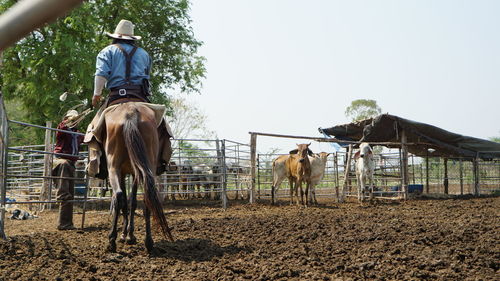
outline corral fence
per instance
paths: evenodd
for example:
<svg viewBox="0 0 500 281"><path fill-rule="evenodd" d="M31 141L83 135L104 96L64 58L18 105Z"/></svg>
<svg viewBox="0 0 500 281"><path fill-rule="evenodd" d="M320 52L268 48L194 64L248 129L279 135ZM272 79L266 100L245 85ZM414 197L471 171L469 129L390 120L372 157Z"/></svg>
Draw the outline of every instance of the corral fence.
<svg viewBox="0 0 500 281"><path fill-rule="evenodd" d="M375 167L374 182L376 198L385 199L404 199L414 195L423 194L483 195L490 195L500 192L500 159L494 159L487 161L476 158L459 158L449 159L433 157L420 157L407 153L406 156L402 149L385 149L378 153L374 154ZM349 154L353 152L353 148L346 147L346 151L325 151L331 153L328 157L323 180L316 187L316 197L332 198L342 202L342 197L357 196L357 182L354 165ZM254 158L255 168L254 174L255 180L254 186L257 199L271 199L271 190L273 182L272 167L273 160L284 154L263 154L257 153L257 136L310 140L320 142L346 142L333 139L260 133L251 133L251 146L255 154ZM288 182L286 179L277 193L277 198L289 198ZM383 145L383 143L372 143L372 145Z"/></svg>
<svg viewBox="0 0 500 281"><path fill-rule="evenodd" d="M209 198L220 201L223 208L227 207L228 199L248 199L250 190L250 156L249 145L229 140L173 139L173 153L168 171L157 177L157 186L164 199L173 203L177 200L195 200L199 198ZM55 158L66 154L54 153L55 138L56 132L63 132L76 135L84 134L52 128L52 124L48 121L45 127L7 119L3 110L0 125L1 141L1 178L1 209L0 234L5 238L4 225L6 211L11 211L17 208L38 215L45 209L51 209L57 202L54 180L62 177L51 175ZM76 167L75 177L63 179L75 180L75 196L73 201L76 208L82 211L82 217L81 228L84 224L86 209L102 202L108 205L112 195L106 181L87 178L85 170L88 158L87 145L82 145ZM28 127L45 132L45 143L40 145L8 146L8 127L12 131L20 130ZM129 191L131 186L130 176L126 181ZM142 197L142 189L137 194Z"/></svg>
<svg viewBox="0 0 500 281"><path fill-rule="evenodd" d="M257 136L304 139L320 142L339 142L331 139L256 133L251 133L250 144L241 143L225 139L173 139L173 154L167 171L157 178L158 187L165 200L173 203L179 200L196 200L200 198L216 200L220 201L223 208L227 207L228 199L248 199L252 204L257 199L267 199L271 197L272 175L272 162L279 154L257 154ZM61 155L53 153L55 132L60 131L72 134L81 134L73 132L54 129L50 123L43 126L8 120L2 107L0 114L0 144L1 198L0 235L5 238L4 223L7 209L15 207L38 211L49 208L57 203L53 180L59 178L51 175L54 158ZM388 199L407 199L411 193L446 194L467 194L478 195L496 193L500 188L500 159L485 161L477 159L460 159L424 158L405 153L403 144L401 149L384 151L375 155L376 168L375 177L376 197ZM323 179L316 187L316 196L326 198L332 198L339 201L348 196L356 196L357 185L352 157L353 151L352 143L347 150L331 152L328 158ZM75 185L75 197L73 201L82 211L82 228L85 220L85 211L89 203L109 202L111 195L105 181L87 179L85 169L87 162L86 146L82 146L82 151L76 164ZM8 142L9 127L13 132L21 127L31 127L45 132L45 144L9 147ZM280 198L288 196L287 180L276 195ZM372 143L372 145L383 145L383 143Z"/></svg>

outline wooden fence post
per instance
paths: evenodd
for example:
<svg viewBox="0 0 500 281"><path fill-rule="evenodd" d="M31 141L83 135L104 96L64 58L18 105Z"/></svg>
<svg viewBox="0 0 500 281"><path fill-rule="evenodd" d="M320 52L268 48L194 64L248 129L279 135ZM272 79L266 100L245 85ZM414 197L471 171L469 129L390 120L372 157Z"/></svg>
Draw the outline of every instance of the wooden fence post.
<svg viewBox="0 0 500 281"><path fill-rule="evenodd" d="M6 240L7 238L4 225L5 220L5 216L7 181L8 143L8 122L6 113L5 108L3 102L3 97L0 91L0 143L0 159L1 167L0 188L0 198L1 202L0 207L0 239ZM2 60L1 55L2 54L0 51L0 69Z"/></svg>
<svg viewBox="0 0 500 281"><path fill-rule="evenodd" d="M251 204L255 203L255 196L256 174L256 149L257 135L253 133L251 133L250 146L250 150L251 170L251 183L250 202Z"/></svg>
<svg viewBox="0 0 500 281"><path fill-rule="evenodd" d="M222 206L225 211L227 208L228 199L227 194L227 181L228 177L227 174L226 159L225 150L226 152L225 140L222 140L221 150L222 160L222 165L223 163L222 170L223 174L222 191L222 195L221 193L222 199Z"/></svg>
<svg viewBox="0 0 500 281"><path fill-rule="evenodd" d="M350 144L348 148L348 155L346 164L344 168L345 169L344 174L344 181L342 191L339 198L338 197L338 202L344 202L345 200L345 196L346 190L349 180L350 168L351 164L352 152L352 144Z"/></svg>
<svg viewBox="0 0 500 281"><path fill-rule="evenodd" d="M51 183L51 179L45 177L51 176L52 167L51 166L53 154L44 154L44 170L43 175L44 177L42 183L42 187L39 198L40 201L48 201L51 197L51 192L50 187ZM45 146L44 151L49 153L53 152L51 135L51 130L46 129L45 134ZM46 128L51 128L52 122L47 120L46 124ZM43 202L40 206L40 211L45 209ZM50 205L48 202L46 205L48 208Z"/></svg>

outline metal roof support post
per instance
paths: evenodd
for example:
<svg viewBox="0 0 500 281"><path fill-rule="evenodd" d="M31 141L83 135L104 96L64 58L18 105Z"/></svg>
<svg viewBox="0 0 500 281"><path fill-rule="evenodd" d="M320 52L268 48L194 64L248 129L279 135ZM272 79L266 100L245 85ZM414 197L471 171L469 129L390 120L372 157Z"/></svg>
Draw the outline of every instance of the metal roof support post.
<svg viewBox="0 0 500 281"><path fill-rule="evenodd" d="M339 176L338 171L339 173L338 164L338 153L336 150L334 157L334 168L335 178L334 176L335 182L335 190L337 201L338 202L339 202L339 198L340 194L339 193Z"/></svg>
<svg viewBox="0 0 500 281"><path fill-rule="evenodd" d="M408 198L408 151L406 143L407 143L407 138L405 130L401 130L401 153L402 157L401 162L402 186L403 197L406 201Z"/></svg>
<svg viewBox="0 0 500 281"><path fill-rule="evenodd" d="M464 185L463 178L463 165L462 158L460 158L459 163L459 168L460 184L460 195L463 195L463 190L464 192L463 188L464 186L463 183Z"/></svg>
<svg viewBox="0 0 500 281"><path fill-rule="evenodd" d="M480 195L480 191L479 166L479 155L477 152L476 156L477 157L473 159L473 163L474 179L474 194L475 196L479 196Z"/></svg>
<svg viewBox="0 0 500 281"><path fill-rule="evenodd" d="M250 144L250 150L251 170L251 188L249 201L251 204L255 203L255 195L256 175L256 150L257 138L257 134L253 133L251 133Z"/></svg>
<svg viewBox="0 0 500 281"><path fill-rule="evenodd" d="M260 168L259 170L260 164L260 158L258 155L256 161L257 169L256 174L257 184L256 182L257 188L257 199L261 200L261 192L260 175Z"/></svg>
<svg viewBox="0 0 500 281"><path fill-rule="evenodd" d="M429 194L429 188L430 190L429 185L429 157L428 152L427 150L426 165L426 193Z"/></svg>
<svg viewBox="0 0 500 281"><path fill-rule="evenodd" d="M448 170L448 158L444 158L444 182L443 180L444 188L444 192L447 196L449 193L449 187Z"/></svg>

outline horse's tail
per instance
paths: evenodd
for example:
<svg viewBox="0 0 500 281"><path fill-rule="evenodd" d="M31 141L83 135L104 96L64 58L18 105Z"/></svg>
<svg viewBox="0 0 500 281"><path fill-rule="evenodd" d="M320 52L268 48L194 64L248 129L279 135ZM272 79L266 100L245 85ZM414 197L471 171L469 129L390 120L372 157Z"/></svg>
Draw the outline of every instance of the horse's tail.
<svg viewBox="0 0 500 281"><path fill-rule="evenodd" d="M133 113L127 114L125 120L123 128L123 133L125 141L125 145L127 149L131 164L134 171L134 180L138 185L144 187L144 199L146 207L151 211L154 219L161 229L166 238L174 241L169 228L168 223L163 211L162 205L155 187L155 179L152 170L148 163L147 154L144 141L138 127L139 112L137 110Z"/></svg>

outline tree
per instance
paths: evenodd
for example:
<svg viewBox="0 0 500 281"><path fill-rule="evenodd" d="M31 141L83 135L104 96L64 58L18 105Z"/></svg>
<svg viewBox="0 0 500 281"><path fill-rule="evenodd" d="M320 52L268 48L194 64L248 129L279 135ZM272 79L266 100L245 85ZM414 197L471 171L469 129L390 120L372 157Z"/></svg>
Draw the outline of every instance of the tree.
<svg viewBox="0 0 500 281"><path fill-rule="evenodd" d="M494 142L500 143L500 136L496 136L498 137L490 137L489 139Z"/></svg>
<svg viewBox="0 0 500 281"><path fill-rule="evenodd" d="M182 92L198 92L201 86L201 79L205 76L204 58L196 54L202 43L194 38L189 15L189 1L185 0L88 0L71 12L68 16L61 18L54 23L35 30L11 48L5 51L0 82L4 96L9 100L19 100L24 110L30 113L27 122L43 125L48 120L55 122L59 121L63 112L86 99L89 103L93 90L93 78L95 70L95 57L102 48L109 44L111 40L105 36L104 31L112 32L120 19L128 19L136 24L135 33L143 37L138 44L149 52L153 59L152 80L154 96L151 101L168 105L167 90L176 88ZM18 1L7 0L0 3L0 13ZM64 104L57 98L64 92L72 93Z"/></svg>
<svg viewBox="0 0 500 281"><path fill-rule="evenodd" d="M208 119L206 115L193 103L189 102L183 98L172 98L170 102L170 111L167 115L167 121L171 128L175 139L172 144L173 148L175 149L179 147L189 156L208 156L203 151L199 150L199 143L192 142L176 141L180 139L199 139L206 140L210 139L212 140L217 138L216 133L213 131L208 129L207 123Z"/></svg>
<svg viewBox="0 0 500 281"><path fill-rule="evenodd" d="M358 121L377 116L382 113L381 108L377 104L376 100L362 99L358 99L351 102L351 105L347 107L345 112L345 116L353 121Z"/></svg>
<svg viewBox="0 0 500 281"><path fill-rule="evenodd" d="M380 108L375 100L363 99L358 99L351 102L351 105L347 107L345 112L345 116L352 120L353 122L362 120L377 116L382 112ZM376 154L380 154L383 149L381 146L376 146L372 148Z"/></svg>
<svg viewBox="0 0 500 281"><path fill-rule="evenodd" d="M184 98L173 98L170 102L171 110L168 115L167 120L174 134L174 138L179 139L195 138L200 139L205 139L216 138L216 133L208 129L206 124L208 120L207 116L193 103L188 101Z"/></svg>

